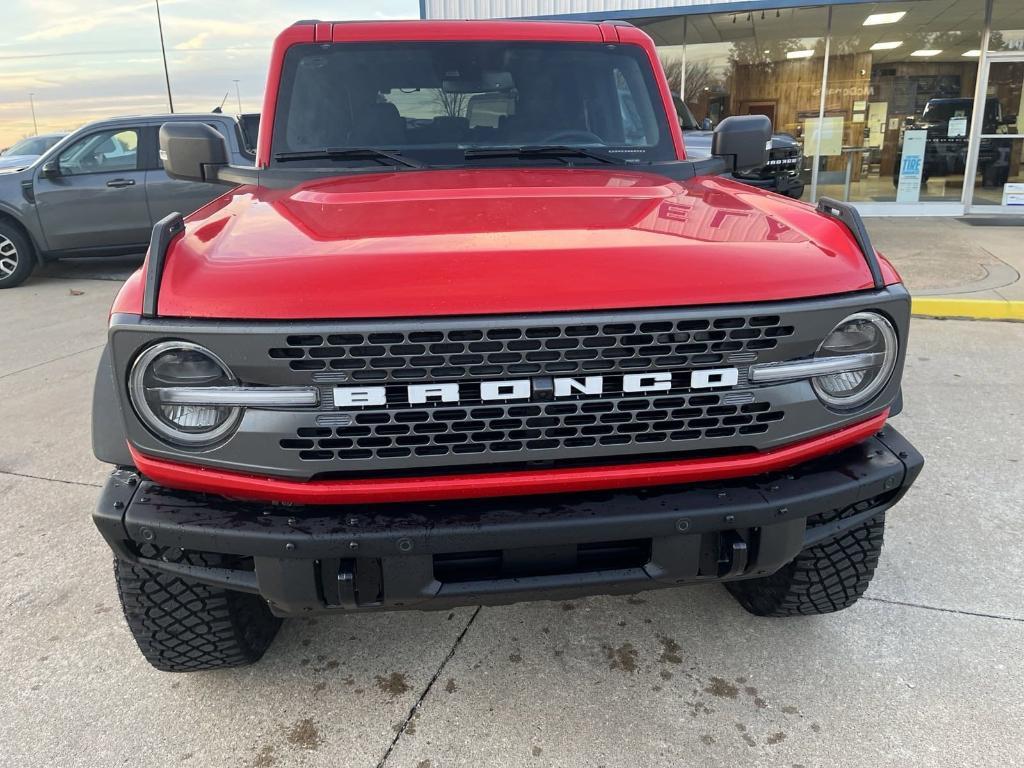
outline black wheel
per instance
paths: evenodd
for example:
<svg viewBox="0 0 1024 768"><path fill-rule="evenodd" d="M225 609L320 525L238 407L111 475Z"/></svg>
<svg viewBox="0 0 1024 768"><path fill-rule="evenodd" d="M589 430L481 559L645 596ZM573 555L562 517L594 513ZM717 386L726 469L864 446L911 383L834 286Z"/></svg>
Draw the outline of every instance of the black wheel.
<svg viewBox="0 0 1024 768"><path fill-rule="evenodd" d="M123 611L136 643L149 663L160 671L179 672L218 669L248 665L260 659L277 633L282 621L271 614L264 601L256 595L225 590L131 565L115 558L114 572ZM212 555L191 555L189 563L217 567L225 564L222 559Z"/></svg>
<svg viewBox="0 0 1024 768"><path fill-rule="evenodd" d="M30 243L24 234L19 228L0 218L0 289L16 287L25 281L33 272L35 264L35 255Z"/></svg>
<svg viewBox="0 0 1024 768"><path fill-rule="evenodd" d="M884 512L877 517L835 538L804 550L790 563L771 576L727 583L726 587L746 610L758 616L778 617L825 614L841 610L854 604L867 589L878 562L884 538ZM808 526L826 523L857 513L856 509L813 516L808 522Z"/></svg>

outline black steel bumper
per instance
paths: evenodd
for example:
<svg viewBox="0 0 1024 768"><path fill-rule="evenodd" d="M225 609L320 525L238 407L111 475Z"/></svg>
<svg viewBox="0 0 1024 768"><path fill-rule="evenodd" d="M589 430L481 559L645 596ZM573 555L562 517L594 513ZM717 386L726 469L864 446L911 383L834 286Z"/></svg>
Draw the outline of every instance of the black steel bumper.
<svg viewBox="0 0 1024 768"><path fill-rule="evenodd" d="M331 610L421 609L629 592L683 584L759 577L776 571L803 549L875 517L896 503L917 477L924 460L897 431L888 426L875 437L839 453L803 464L787 472L736 481L601 493L393 505L305 507L239 501L163 488L126 469L114 472L105 487L93 520L117 555L125 560L220 587L261 594L279 615L300 615ZM825 524L811 517L824 514Z"/></svg>

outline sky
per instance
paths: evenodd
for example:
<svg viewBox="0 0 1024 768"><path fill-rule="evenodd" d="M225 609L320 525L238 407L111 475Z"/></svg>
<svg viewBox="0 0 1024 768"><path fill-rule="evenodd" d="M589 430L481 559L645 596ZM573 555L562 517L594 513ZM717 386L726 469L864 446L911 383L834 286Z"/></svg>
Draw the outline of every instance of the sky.
<svg viewBox="0 0 1024 768"><path fill-rule="evenodd" d="M0 38L0 149L35 133L29 96L33 92L38 132L70 131L87 122L117 115L166 112L168 107L154 0L2 0L4 33ZM175 111L209 111L228 97L223 111L233 113L244 112L260 110L271 43L279 31L296 20L314 18L334 20L418 18L419 0L215 0L159 0Z"/></svg>

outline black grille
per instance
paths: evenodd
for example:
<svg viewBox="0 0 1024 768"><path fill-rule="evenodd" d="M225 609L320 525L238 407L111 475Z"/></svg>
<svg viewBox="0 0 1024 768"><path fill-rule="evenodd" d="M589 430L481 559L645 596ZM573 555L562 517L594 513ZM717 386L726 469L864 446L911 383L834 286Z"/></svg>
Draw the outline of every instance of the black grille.
<svg viewBox="0 0 1024 768"><path fill-rule="evenodd" d="M783 323L778 315L633 322L558 324L521 327L460 328L451 330L417 330L390 332L288 335L285 346L274 346L267 351L272 359L286 361L292 370L341 374L355 382L409 382L551 374L573 374L674 369L715 365L730 357L774 349L781 339L793 334L794 328Z"/></svg>
<svg viewBox="0 0 1024 768"><path fill-rule="evenodd" d="M716 439L759 435L767 432L771 423L781 420L785 413L764 401L730 405L727 394L698 394L660 397L629 397L529 404L502 404L467 407L398 408L352 413L353 424L340 427L303 427L289 438L280 440L281 448L311 462L385 460L455 456L488 455L497 460L544 460L547 454L563 458L583 449L620 447L625 454L641 447L644 451L695 449L695 441L702 441L700 449L714 449Z"/></svg>

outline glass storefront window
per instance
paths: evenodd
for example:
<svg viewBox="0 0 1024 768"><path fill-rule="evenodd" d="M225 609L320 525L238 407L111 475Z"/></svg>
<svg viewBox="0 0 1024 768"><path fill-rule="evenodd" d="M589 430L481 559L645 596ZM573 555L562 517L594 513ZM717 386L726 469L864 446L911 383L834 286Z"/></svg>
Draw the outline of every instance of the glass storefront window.
<svg viewBox="0 0 1024 768"><path fill-rule="evenodd" d="M1021 51L1022 59L994 61L985 103L977 175L970 183L976 205L1024 204L1024 163L1024 0L907 0L898 3L879 1L810 7L652 17L633 20L654 39L677 101L691 157L710 152L710 130L729 115L764 114L770 117L777 134L787 134L801 143L804 201L826 196L885 206L924 203L959 203L963 197L987 4L993 5L988 50L1001 53ZM823 82L827 38L828 42L827 82Z"/></svg>
<svg viewBox="0 0 1024 768"><path fill-rule="evenodd" d="M979 148L978 173L975 179L973 205L1019 206L1024 212L1024 91L1024 51L1020 61L992 61L989 70L985 114Z"/></svg>
<svg viewBox="0 0 1024 768"><path fill-rule="evenodd" d="M671 86L685 104L680 106L688 154L695 156L710 153L710 129L730 115L762 114L770 117L777 135L776 143L791 148L793 137L807 148L806 139L817 130L828 12L827 7L774 9L762 11L690 15L686 17L643 19L634 21L655 40ZM833 138L825 131L821 140L826 144ZM679 77L685 60L685 79Z"/></svg>
<svg viewBox="0 0 1024 768"><path fill-rule="evenodd" d="M1024 53L1024 3L1020 0L994 0L991 32L988 50L993 51L1019 51Z"/></svg>
<svg viewBox="0 0 1024 768"><path fill-rule="evenodd" d="M824 159L817 194L863 202L959 202L962 194L984 16L984 0L923 0L900 5L905 14L893 23L865 26L866 17L893 8L887 3L833 6L831 50L825 115L833 114L844 122L842 156Z"/></svg>

